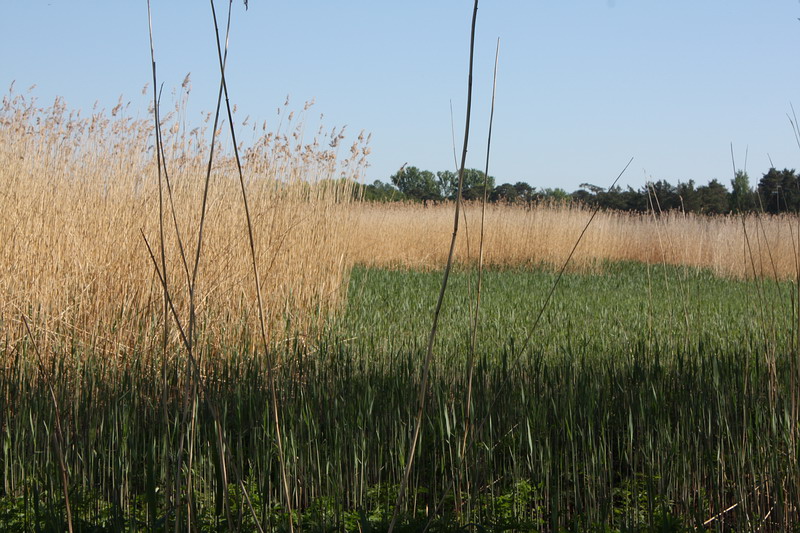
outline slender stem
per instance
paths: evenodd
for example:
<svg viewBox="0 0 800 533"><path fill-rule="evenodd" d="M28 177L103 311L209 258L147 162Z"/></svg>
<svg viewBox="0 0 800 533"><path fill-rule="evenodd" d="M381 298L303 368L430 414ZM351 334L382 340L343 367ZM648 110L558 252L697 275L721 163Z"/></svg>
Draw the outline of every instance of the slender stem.
<svg viewBox="0 0 800 533"><path fill-rule="evenodd" d="M162 373L163 388L162 397L162 414L165 427L170 425L167 407L167 384L168 380L167 373L169 326L169 294L167 282L167 269L165 247L164 220L164 209L162 177L162 165L159 118L159 104L153 34L151 2L147 0L148 24L153 88L154 123L158 184L159 232L159 249L160 253L162 278L163 312ZM176 513L176 532L180 520L179 491L181 471L180 467L176 465L174 489L171 493L172 500L171 504ZM150 249L151 256L158 272L158 265ZM169 468L167 468L167 486L172 486L169 482ZM165 450L163 457L166 463L168 456Z"/></svg>
<svg viewBox="0 0 800 533"><path fill-rule="evenodd" d="M242 199L247 227L251 261L252 263L257 301L261 339L267 362L267 376L271 399L271 412L276 434L276 443L278 450L280 470L286 506L290 532L294 531L291 496L286 469L275 380L275 375L274 361L270 351L261 289L261 285L258 267L253 227L237 142L225 74L225 66L220 41L216 13L213 0L210 0L215 29L221 80L225 97L226 109L236 164L242 195Z"/></svg>
<svg viewBox="0 0 800 533"><path fill-rule="evenodd" d="M418 406L413 434L407 455L407 461L402 482L399 488L391 522L387 533L392 533L395 527L413 466L414 458L424 415L427 385L433 353L433 346L436 335L439 317L447 287L449 277L452 267L459 225L460 208L462 201L463 179L468 146L471 112L475 34L478 6L478 0L475 0L471 25L468 83L467 88L467 103L464 140L460 167L452 236L447 261L439 294L433 317L433 321L428 339L425 361L422 370L418 399Z"/></svg>
<svg viewBox="0 0 800 533"><path fill-rule="evenodd" d="M459 456L463 466L467 463L466 456L472 416L472 399L474 372L475 349L479 324L481 297L484 265L485 216L488 197L488 182L492 132L495 105L497 72L500 40L497 41L493 78L489 125L484 175L479 244L478 275L473 320L467 366L467 376L466 413L463 438ZM463 474L463 468L459 470L459 475Z"/></svg>
<svg viewBox="0 0 800 533"><path fill-rule="evenodd" d="M219 121L223 91L223 85L220 81L213 125L210 150L204 182L196 249L193 267L189 283L190 303L190 336L193 332L196 318L195 309L196 282L200 263L208 201L208 195L215 152L217 131ZM217 446L220 462L220 468L223 488L228 486L228 473L225 441L219 421L215 421L216 430ZM232 5L229 4L226 27L225 46L223 61L223 70L227 62L228 47L231 23ZM233 527L229 503L226 490L225 489L223 500L224 509L229 527Z"/></svg>

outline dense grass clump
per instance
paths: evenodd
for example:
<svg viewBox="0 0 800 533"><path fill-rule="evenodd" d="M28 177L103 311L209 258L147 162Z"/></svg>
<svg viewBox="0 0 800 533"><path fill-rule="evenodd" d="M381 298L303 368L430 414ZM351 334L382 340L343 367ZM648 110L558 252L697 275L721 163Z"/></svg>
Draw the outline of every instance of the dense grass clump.
<svg viewBox="0 0 800 533"><path fill-rule="evenodd" d="M653 267L629 263L598 265L594 274L567 274L536 331L529 331L555 275L547 269L493 270L486 274L472 406L465 405L468 297L472 271L455 272L437 342L422 436L402 517L408 531L419 530L430 521L433 530L524 531L678 531L706 525L721 531L781 530L798 521L798 478L796 328L789 283L727 280L693 269ZM198 344L205 386L195 397L180 394L187 383L181 356L151 351L108 353L107 347L82 343L60 331L34 338L51 356L44 372L37 367L31 338L1 347L2 436L0 519L10 530L61 530L65 516L53 440L55 411L46 382L52 383L59 408L75 523L85 531L127 531L174 528L175 508L189 509L194 524L204 530L257 530L256 523L276 532L286 525L263 354L254 353L246 323L228 333L225 342ZM352 273L347 307L316 342L292 341L283 345L278 373L280 416L296 524L308 531L379 531L387 526L405 464L428 322L439 274L358 268ZM211 406L218 412L230 466L225 487ZM461 443L468 411L473 425L463 454ZM178 467L186 482L179 495L172 490ZM175 460L179 448L193 454L190 462Z"/></svg>

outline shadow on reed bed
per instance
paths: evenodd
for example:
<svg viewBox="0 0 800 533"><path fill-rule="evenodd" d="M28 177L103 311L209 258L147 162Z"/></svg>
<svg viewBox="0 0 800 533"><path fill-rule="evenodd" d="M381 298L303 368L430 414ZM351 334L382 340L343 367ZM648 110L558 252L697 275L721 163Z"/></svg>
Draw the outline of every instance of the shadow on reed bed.
<svg viewBox="0 0 800 533"><path fill-rule="evenodd" d="M482 530L584 531L593 528L612 531L682 530L707 525L722 530L780 531L797 520L798 493L790 410L789 329L776 336L778 386L770 399L770 368L763 356L763 335L748 324L753 282L726 281L693 271L686 280L696 297L699 327L688 340L677 337L669 315L677 294L664 291L662 301L650 301L639 288L647 281L646 267L610 265L605 275L567 275L561 290L563 298L549 313L531 356L512 369L507 360L519 338L488 335L477 351L473 398L474 417L487 417L487 424L473 428L476 445L461 494L445 493L458 473L460 442L465 421L463 359L466 345L459 319L442 316L442 347L426 390L429 402L409 492L397 526L422 527L440 499L445 502L431 527L443 531L480 523ZM399 333L392 313L406 313L401 303L421 301L439 281L436 274L358 270L354 275L349 311L312 351L301 342L287 346L277 373L288 475L294 480L292 499L296 523L305 531L380 531L388 526L403 471L419 376L415 362L423 350L411 334ZM185 372L174 357L168 361L167 383L162 380L160 361L143 354L129 354L123 364L111 363L103 352L52 342L54 387L61 413L76 528L92 523L97 530L132 531L169 522L170 510L161 480L162 455L176 449L176 427L161 424L158 409L163 398L178 413ZM215 449L217 440L212 417L203 406L213 402L218 411L232 461L236 461L262 526L275 532L287 525L277 460L265 360L248 349L249 332L241 330L241 341L224 348L202 344L205 386L191 439L198 528L257 530L236 484L222 486ZM0 387L5 397L2 522L46 526L63 517L57 465L49 440L55 415L47 386L34 369L30 343L24 342L3 356L7 363ZM549 287L553 273L491 270L485 277L487 328L512 329L529 317L512 295ZM225 495L230 500L232 525L220 510ZM374 303L373 290L387 295L393 302ZM455 292L467 281L458 271L453 280ZM652 330L640 327L638 320L654 322ZM504 393L490 405L500 386Z"/></svg>

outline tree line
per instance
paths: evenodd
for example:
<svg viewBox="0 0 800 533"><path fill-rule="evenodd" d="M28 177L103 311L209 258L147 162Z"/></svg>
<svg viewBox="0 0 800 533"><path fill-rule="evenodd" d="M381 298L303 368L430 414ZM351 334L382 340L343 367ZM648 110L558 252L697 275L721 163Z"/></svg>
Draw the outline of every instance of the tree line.
<svg viewBox="0 0 800 533"><path fill-rule="evenodd" d="M524 182L497 184L492 175L486 179L483 171L476 169L465 169L461 196L466 200L481 200L484 196L484 186L488 202L529 205L541 201L576 202L605 209L636 212L677 210L701 214L721 214L756 211L769 213L800 212L800 178L795 170L770 168L761 178L755 187L751 187L750 178L745 171L737 171L729 186L713 178L705 185L698 185L692 180L674 185L665 180L650 182L637 189L630 186L623 188L618 186L608 189L585 183L577 190L570 193L560 188L538 189ZM459 174L448 170L435 172L405 166L390 177L389 184L378 180L371 184L358 187L356 194L364 200L378 202L415 201L427 204L456 199Z"/></svg>

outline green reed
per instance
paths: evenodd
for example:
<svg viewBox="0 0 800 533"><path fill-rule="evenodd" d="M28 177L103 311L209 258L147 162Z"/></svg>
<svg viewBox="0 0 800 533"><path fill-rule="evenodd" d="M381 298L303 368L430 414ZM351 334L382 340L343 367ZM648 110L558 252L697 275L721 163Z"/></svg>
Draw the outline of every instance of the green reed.
<svg viewBox="0 0 800 533"><path fill-rule="evenodd" d="M701 271L627 264L600 265L596 274L567 274L527 350L519 350L555 274L543 269L490 271L484 275L483 318L476 354L471 443L462 458L460 443L465 417L465 356L469 340L467 313L472 272L454 272L440 327L429 389L429 401L403 517L406 531L418 530L431 520L432 529L496 531L609 531L682 530L707 525L719 531L780 530L798 520L798 447L791 412L794 323L789 283L725 280ZM236 480L224 487L211 406L215 406L226 437L226 455L243 479L262 528L279 532L288 525L281 503L281 484L264 355L254 351L244 326L230 326L224 345L199 334L205 389L189 410L181 407L185 373L178 349L163 362L159 350L112 351L101 343L81 345L66 331L53 331L45 344L50 375L59 404L76 531L174 530L176 505L185 504L186 493L176 502L167 486L176 469L188 467L175 459L181 442L193 455L191 479L193 522L205 530L257 530ZM352 275L347 307L315 344L299 338L285 345L277 375L286 467L291 481L295 523L305 531L381 531L390 521L414 421L420 364L438 273L356 269ZM0 522L9 530L61 530L64 514L57 459L52 452L54 409L28 340L2 343L0 428L2 432Z"/></svg>

